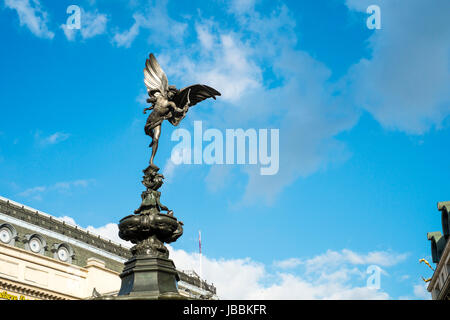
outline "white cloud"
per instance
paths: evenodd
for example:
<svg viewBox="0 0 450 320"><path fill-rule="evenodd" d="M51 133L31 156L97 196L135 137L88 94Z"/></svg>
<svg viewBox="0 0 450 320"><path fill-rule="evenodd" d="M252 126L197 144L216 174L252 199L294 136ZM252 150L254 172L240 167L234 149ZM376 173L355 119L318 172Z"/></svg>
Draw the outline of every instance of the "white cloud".
<svg viewBox="0 0 450 320"><path fill-rule="evenodd" d="M72 29L68 28L66 24L64 24L60 26L64 33L66 37L69 41L74 41L76 36L77 31L76 29Z"/></svg>
<svg viewBox="0 0 450 320"><path fill-rule="evenodd" d="M163 174L165 178L165 183L170 183L171 180L174 175L175 171L179 165L179 164L176 163L181 163L182 158L183 160L183 154L186 158L190 152L191 151L186 148L182 147L176 147L171 151L172 153L170 158L168 158L163 169ZM172 161L172 156L175 161L176 162Z"/></svg>
<svg viewBox="0 0 450 320"><path fill-rule="evenodd" d="M209 31L207 26L203 24L196 24L195 27L198 39L203 47L208 50L212 49L213 45L216 40L214 35Z"/></svg>
<svg viewBox="0 0 450 320"><path fill-rule="evenodd" d="M30 197L34 199L39 201L42 200L41 194L47 190L47 187L45 186L36 186L38 187L29 188L25 190L18 194L18 196L23 197Z"/></svg>
<svg viewBox="0 0 450 320"><path fill-rule="evenodd" d="M296 258L290 258L288 259L279 261L275 261L274 264L274 266L282 269L287 269L294 268L298 266L302 263L300 259Z"/></svg>
<svg viewBox="0 0 450 320"><path fill-rule="evenodd" d="M415 284L413 288L414 296L419 299L429 300L431 299L431 295L427 290L428 283L422 283L420 284Z"/></svg>
<svg viewBox="0 0 450 320"><path fill-rule="evenodd" d="M242 259L213 259L203 255L202 262L203 278L216 286L220 299L386 299L391 298L387 292L366 287L366 276L365 267L368 263L351 267L353 259L343 259L332 265L317 264L316 267L305 272L299 272L293 273L281 272L277 269L270 272L265 265L254 261L250 258ZM200 256L196 253L188 253L183 250L176 250L169 246L170 257L175 263L176 267L182 270L199 270L200 262ZM289 259L289 266L298 265L301 260L303 265L316 264L317 260L323 259L323 255L304 261L296 258ZM361 255L349 250L342 250L348 255L359 256L363 261L371 262L370 254Z"/></svg>
<svg viewBox="0 0 450 320"><path fill-rule="evenodd" d="M21 26L25 25L33 34L39 37L44 38L52 39L54 37L54 33L49 30L47 26L48 22L48 16L47 12L43 10L39 1L37 0L5 0L5 6L16 11L18 15Z"/></svg>
<svg viewBox="0 0 450 320"><path fill-rule="evenodd" d="M59 220L71 225L76 226L77 226L77 225L74 219L68 216L61 216L63 217L58 217Z"/></svg>
<svg viewBox="0 0 450 320"><path fill-rule="evenodd" d="M61 191L64 190L68 190L72 188L73 187L81 187L85 188L89 185L95 182L95 180L91 179L81 179L79 180L72 181L66 182L60 182L56 183L52 186L49 188L52 189Z"/></svg>
<svg viewBox="0 0 450 320"><path fill-rule="evenodd" d="M409 275L402 275L400 278L401 282L402 281L410 279L410 276Z"/></svg>
<svg viewBox="0 0 450 320"><path fill-rule="evenodd" d="M46 144L55 144L64 141L68 139L70 135L65 133L59 132L56 133L44 139L43 143Z"/></svg>
<svg viewBox="0 0 450 320"><path fill-rule="evenodd" d="M230 3L229 10L234 13L241 14L249 12L253 12L256 0L231 0Z"/></svg>
<svg viewBox="0 0 450 320"><path fill-rule="evenodd" d="M344 249L340 252L329 250L323 254L310 259L305 262L307 270L313 270L317 268L324 268L325 266L329 266L333 267L345 263L352 265L377 265L385 267L390 267L404 261L408 257L407 253L400 254L387 251L376 251L370 252L364 255L359 254L347 249Z"/></svg>
<svg viewBox="0 0 450 320"><path fill-rule="evenodd" d="M97 35L100 35L106 32L106 25L108 20L106 14L102 14L90 12L82 12L82 19L81 32L83 39L91 38Z"/></svg>
<svg viewBox="0 0 450 320"><path fill-rule="evenodd" d="M96 228L92 226L89 226L85 229L88 231L101 236L107 239L109 239L115 242L120 244L125 247L129 248L134 245L129 241L125 241L118 236L119 231L118 226L116 223L109 223L105 225L97 228Z"/></svg>
<svg viewBox="0 0 450 320"><path fill-rule="evenodd" d="M323 284L316 284L290 274L280 274L281 282L280 284L275 284L269 287L262 288L248 297L251 299L271 299L296 300L300 299L341 300L383 300L391 298L386 292L376 290L361 286L362 287L355 287L331 282Z"/></svg>
<svg viewBox="0 0 450 320"><path fill-rule="evenodd" d="M62 132L57 132L48 136L42 136L40 131L35 132L35 139L40 146L44 146L53 145L57 144L66 140L70 137L70 134Z"/></svg>
<svg viewBox="0 0 450 320"><path fill-rule="evenodd" d="M259 289L258 281L264 277L266 272L263 264L255 262L250 259L231 259L227 260L223 259L210 259L203 254L202 263L202 278L215 285L218 290L219 297L223 299L242 299L247 296L252 292ZM195 253L188 253L183 250L174 250L171 246L167 246L170 252L170 257L174 262L177 269L184 270L195 270L199 275L200 265L199 254Z"/></svg>
<svg viewBox="0 0 450 320"><path fill-rule="evenodd" d="M122 240L118 235L119 231L117 223L109 223L103 226L97 227L97 228L89 225L86 229L77 224L75 220L68 216L63 216L58 218L59 220L67 223L73 226L76 226L95 235L99 235L105 239L111 240L127 248L129 248L134 245L131 242Z"/></svg>
<svg viewBox="0 0 450 320"><path fill-rule="evenodd" d="M81 13L80 17L81 23L80 29L70 29L64 24L60 26L63 30L66 37L69 41L75 41L77 34L81 35L82 39L87 39L106 33L107 30L106 25L107 27L108 18L106 14L101 14L96 11L91 12L81 9Z"/></svg>
<svg viewBox="0 0 450 320"><path fill-rule="evenodd" d="M187 83L204 83L218 89L222 94L220 99L233 103L240 106L240 98L251 91L262 86L262 69L254 63L251 58L252 49L231 32L213 32L211 20L204 23L196 23L197 36L201 45L197 49L200 55L199 60L194 62L183 53L179 56L171 54L162 57L161 62L168 67L164 70L169 74L175 76L183 80Z"/></svg>
<svg viewBox="0 0 450 320"><path fill-rule="evenodd" d="M148 93L146 92L141 92L136 98L136 100L139 104L144 105L148 104L147 103Z"/></svg>
<svg viewBox="0 0 450 320"><path fill-rule="evenodd" d="M147 6L140 7L139 13L133 14L134 22L128 30L121 32L116 32L113 38L113 42L119 47L123 46L127 48L131 46L131 45L142 29L148 30L150 34L149 39L151 41L157 41L162 46L170 40L177 42L181 42L183 38L187 25L176 20L170 18L167 11L167 0L165 1L149 1ZM161 41L161 30L164 30L164 41Z"/></svg>
<svg viewBox="0 0 450 320"><path fill-rule="evenodd" d="M423 283L414 284L413 286L413 290L412 295L402 296L399 297L400 300L431 300L431 293L427 291L427 289L428 283L422 282Z"/></svg>
<svg viewBox="0 0 450 320"><path fill-rule="evenodd" d="M67 193L71 191L75 187L81 188L85 188L94 183L95 183L95 179L81 179L72 181L64 182L58 182L52 185L46 186L40 186L29 188L19 193L18 196L27 198L31 198L38 201L42 200L42 196L46 193L55 191L61 193Z"/></svg>
<svg viewBox="0 0 450 320"><path fill-rule="evenodd" d="M213 192L218 192L227 185L232 179L232 171L230 166L222 165L213 165L204 180L206 184L208 191Z"/></svg>
<svg viewBox="0 0 450 320"><path fill-rule="evenodd" d="M261 70L249 57L249 53L250 49L246 47L244 43L237 39L231 34L221 34L218 41L219 48L214 51L213 59L211 64L205 66L201 69L192 70L199 82L203 81L215 87L220 88L222 94L222 98L237 103L245 93L261 86Z"/></svg>
<svg viewBox="0 0 450 320"><path fill-rule="evenodd" d="M171 158L167 159L167 160L163 170L163 174L166 180L164 181L170 182L171 178L172 178L174 173L177 166L177 165L172 162Z"/></svg>
<svg viewBox="0 0 450 320"><path fill-rule="evenodd" d="M450 91L448 87L450 80L450 31L448 25L448 12L450 12L450 2L446 0L435 0L432 5L420 0L411 0L400 4L393 1L381 0L376 3L381 9L381 30L374 30L368 42L371 50L371 58L363 59L351 69L348 76L345 80L346 85L350 85L351 93L357 104L367 110L386 128L401 130L408 133L419 134L424 133L434 126L439 128L443 121L450 113ZM374 1L366 0L346 0L349 9L365 12L367 8ZM365 27L365 16L361 20L361 28Z"/></svg>
<svg viewBox="0 0 450 320"><path fill-rule="evenodd" d="M124 47L129 48L134 40L137 36L139 34L140 26L141 25L144 18L139 14L134 14L133 16L134 20L135 20L133 25L127 30L122 32L118 32L114 35L113 39L113 43L114 43L119 47Z"/></svg>

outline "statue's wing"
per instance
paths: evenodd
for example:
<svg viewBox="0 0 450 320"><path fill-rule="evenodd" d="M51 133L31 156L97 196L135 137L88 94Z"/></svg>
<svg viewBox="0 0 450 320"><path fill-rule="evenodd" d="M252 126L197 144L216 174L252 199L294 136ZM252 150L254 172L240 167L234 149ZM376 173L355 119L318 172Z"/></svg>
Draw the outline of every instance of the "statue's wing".
<svg viewBox="0 0 450 320"><path fill-rule="evenodd" d="M220 92L206 85L196 84L182 89L178 92L172 100L174 101L177 106L182 107L187 103L188 99L187 100L189 92L189 98L190 102L189 106L193 106L198 103L208 98L216 99L215 96L221 96Z"/></svg>
<svg viewBox="0 0 450 320"><path fill-rule="evenodd" d="M165 96L168 91L168 81L167 77L165 73L160 66L153 54L151 53L146 61L144 72L144 82L147 88L148 92L154 90L158 90Z"/></svg>

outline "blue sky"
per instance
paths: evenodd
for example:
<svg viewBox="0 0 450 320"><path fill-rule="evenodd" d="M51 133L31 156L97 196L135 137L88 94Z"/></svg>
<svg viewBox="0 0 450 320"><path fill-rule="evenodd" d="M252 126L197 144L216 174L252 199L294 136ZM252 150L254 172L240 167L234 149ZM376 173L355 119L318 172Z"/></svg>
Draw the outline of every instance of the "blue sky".
<svg viewBox="0 0 450 320"><path fill-rule="evenodd" d="M92 0L88 1L4 0L0 4L1 50L0 195L70 221L119 241L115 224L139 206L142 172L150 156L149 139L144 133L145 89L142 72L147 54L154 52L172 84L182 87L198 82L211 85L223 94L217 101L206 101L191 109L180 127L192 131L194 121L202 120L204 128L280 129L280 170L275 176L261 176L256 165L169 165L171 150L177 144L169 139L175 128L165 122L156 161L166 175L161 198L185 224L185 234L170 248L177 267L198 269L198 230L202 229L203 276L216 285L222 298L283 298L418 299L429 298L420 276L430 277L431 271L417 261L424 257L431 260L426 232L441 230L436 202L450 200L447 185L450 175L448 156L450 97L450 29L447 18L450 3L444 0L426 4L421 0L399 1L374 0L286 1L243 0L227 1L120 1ZM82 9L80 30L66 30L67 7L75 3ZM381 30L366 27L368 5L377 4L381 11ZM377 265L382 269L380 289L366 288L368 265Z"/></svg>

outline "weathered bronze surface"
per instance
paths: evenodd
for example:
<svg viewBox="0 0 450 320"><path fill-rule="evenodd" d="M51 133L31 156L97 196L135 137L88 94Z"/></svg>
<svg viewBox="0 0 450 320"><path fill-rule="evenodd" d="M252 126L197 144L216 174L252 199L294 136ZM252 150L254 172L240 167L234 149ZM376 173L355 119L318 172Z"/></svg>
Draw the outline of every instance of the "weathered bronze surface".
<svg viewBox="0 0 450 320"><path fill-rule="evenodd" d="M134 214L124 217L119 224L119 237L135 244L131 249L133 257L125 263L125 267L121 275L122 283L118 298L104 297L102 299L179 299L183 297L178 294L177 285L179 278L173 262L169 259L169 253L164 243L170 243L175 241L183 234L183 222L177 220L172 210L160 202L161 192L157 190L163 185L164 176L158 172L159 168L153 163L158 147L158 142L161 131L161 124L166 119L176 127L184 118L190 107L208 98L214 98L221 95L218 91L206 85L197 84L179 90L174 86L169 85L165 74L152 53L146 61L144 72L144 82L147 88L149 97L146 101L152 105L144 109L144 113L152 109L145 126L145 133L153 139L150 145L152 149L149 166L144 170L143 184L147 189L141 193L142 203Z"/></svg>
<svg viewBox="0 0 450 320"><path fill-rule="evenodd" d="M173 211L161 204L160 199L161 194L158 190L163 182L163 175L158 173L158 169L150 166L144 170L143 184L148 189L141 194L142 202L139 208L135 210L134 215L130 215L122 219L119 224L119 237L135 244L131 249L132 255L152 255L156 257L168 258L169 254L167 249L163 244L173 242L181 236L183 232L183 223L177 220L173 215ZM161 213L161 210L168 212L165 214Z"/></svg>
<svg viewBox="0 0 450 320"><path fill-rule="evenodd" d="M137 255L125 263L125 267L121 275L122 281L121 288L119 292L119 296L127 296L131 299L178 299L182 298L178 293L176 282L180 279L172 260L156 257L152 254L148 255Z"/></svg>
<svg viewBox="0 0 450 320"><path fill-rule="evenodd" d="M147 88L149 97L146 101L152 105L144 109L144 113L149 110L152 110L147 120L145 127L145 133L151 137L152 141L150 145L152 148L152 154L150 160L150 165L153 165L153 161L158 148L158 142L161 131L161 125L164 120L167 120L176 127L186 115L190 107L208 98L214 98L221 95L218 91L206 85L196 84L179 90L174 86L168 84L167 76L160 66L153 54L150 54L149 59L146 60L146 64L144 70L144 82Z"/></svg>

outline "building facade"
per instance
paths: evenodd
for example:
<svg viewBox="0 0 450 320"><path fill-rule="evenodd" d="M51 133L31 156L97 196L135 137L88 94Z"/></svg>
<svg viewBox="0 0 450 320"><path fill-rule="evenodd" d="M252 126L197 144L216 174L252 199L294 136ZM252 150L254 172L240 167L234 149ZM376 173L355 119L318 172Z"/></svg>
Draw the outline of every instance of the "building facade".
<svg viewBox="0 0 450 320"><path fill-rule="evenodd" d="M433 300L450 300L450 243L449 239L450 235L450 222L449 218L450 212L450 201L438 203L438 209L441 213L442 228L442 232L431 232L426 235L431 244L432 261L436 264L433 275L429 282L427 289L431 294Z"/></svg>
<svg viewBox="0 0 450 320"><path fill-rule="evenodd" d="M70 300L89 299L97 294L106 295L117 295L121 284L120 275L124 262L130 258L131 254L128 248L47 214L2 197L0 197L0 299L15 300ZM200 278L192 271L178 271L180 278L178 285L179 292L188 298L217 299L215 287Z"/></svg>

